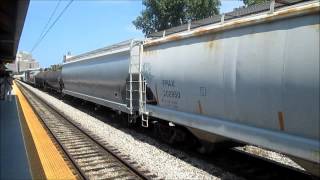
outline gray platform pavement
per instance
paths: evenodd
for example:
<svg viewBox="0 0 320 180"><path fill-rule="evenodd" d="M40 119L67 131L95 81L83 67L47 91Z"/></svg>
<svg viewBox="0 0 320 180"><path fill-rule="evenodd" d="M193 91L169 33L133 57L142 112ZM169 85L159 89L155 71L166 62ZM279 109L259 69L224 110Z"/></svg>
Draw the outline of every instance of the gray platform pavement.
<svg viewBox="0 0 320 180"><path fill-rule="evenodd" d="M1 166L0 174L0 178L1 180L27 179L31 179L31 175L27 156L22 133L21 129L21 125L19 120L18 105L17 107L18 100L14 93L12 93L11 97L6 98L6 100L0 100L0 161L0 168Z"/></svg>

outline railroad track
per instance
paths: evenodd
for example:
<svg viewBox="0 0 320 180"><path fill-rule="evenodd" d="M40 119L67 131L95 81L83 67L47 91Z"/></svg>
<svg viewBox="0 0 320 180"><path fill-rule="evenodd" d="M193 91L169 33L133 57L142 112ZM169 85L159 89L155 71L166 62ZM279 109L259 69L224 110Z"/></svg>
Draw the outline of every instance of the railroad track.
<svg viewBox="0 0 320 180"><path fill-rule="evenodd" d="M136 164L136 163L131 161L128 157L121 155L119 151L107 143L106 142L100 143L102 140L88 132L80 128L74 123L65 118L65 117L38 98L32 93L19 84L19 87L35 111L42 120L47 129L51 134L60 147L72 164L71 168L77 172L79 179L149 179L157 177Z"/></svg>

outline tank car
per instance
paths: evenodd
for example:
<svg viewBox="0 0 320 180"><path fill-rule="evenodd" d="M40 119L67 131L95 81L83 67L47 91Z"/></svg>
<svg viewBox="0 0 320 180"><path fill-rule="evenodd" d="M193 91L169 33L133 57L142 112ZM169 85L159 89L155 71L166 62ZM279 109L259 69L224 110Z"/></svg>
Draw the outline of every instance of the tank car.
<svg viewBox="0 0 320 180"><path fill-rule="evenodd" d="M44 87L45 79L46 71L40 71L35 77L35 85L38 89L39 88L43 89Z"/></svg>
<svg viewBox="0 0 320 180"><path fill-rule="evenodd" d="M312 1L280 9L272 13L266 12L228 21L220 22L210 25L154 39L149 39L144 43L143 62L143 75L158 105L147 105L146 110L152 116L187 127L192 133L200 139L211 142L222 142L230 139L244 143L251 144L283 153L293 157L296 162L312 173L319 175L320 152L319 87L319 1Z"/></svg>
<svg viewBox="0 0 320 180"><path fill-rule="evenodd" d="M44 78L44 84L45 88L51 89L58 92L62 92L63 86L63 82L61 76L61 70L52 71L50 70L51 71L46 71Z"/></svg>
<svg viewBox="0 0 320 180"><path fill-rule="evenodd" d="M49 89L53 90L57 92L62 92L63 84L63 82L61 76L61 70L51 71L53 70L46 70L38 73L35 78L35 83L36 87L44 89Z"/></svg>

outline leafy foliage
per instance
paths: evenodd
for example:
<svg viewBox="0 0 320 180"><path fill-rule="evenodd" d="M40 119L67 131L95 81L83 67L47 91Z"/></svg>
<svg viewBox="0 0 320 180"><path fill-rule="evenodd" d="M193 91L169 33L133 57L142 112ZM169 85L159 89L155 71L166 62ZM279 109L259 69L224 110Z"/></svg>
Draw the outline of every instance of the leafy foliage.
<svg viewBox="0 0 320 180"><path fill-rule="evenodd" d="M147 8L140 13L142 14L135 19L133 23L137 29L142 29L146 36L151 33L156 31L160 31L172 27L187 23L189 19L190 20L196 20L201 19L212 16L219 13L220 0L143 0L143 5Z"/></svg>

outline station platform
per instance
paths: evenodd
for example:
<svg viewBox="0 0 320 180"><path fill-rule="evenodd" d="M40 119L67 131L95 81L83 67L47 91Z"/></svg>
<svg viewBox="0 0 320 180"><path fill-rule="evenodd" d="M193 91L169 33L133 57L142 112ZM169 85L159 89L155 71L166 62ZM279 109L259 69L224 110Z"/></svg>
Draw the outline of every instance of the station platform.
<svg viewBox="0 0 320 180"><path fill-rule="evenodd" d="M22 134L19 115L18 106L17 102L18 102L16 94L13 91L11 97L8 97L8 100L1 100L0 103L0 140L1 144L0 157L1 164L0 179L31 179L31 174L30 170L26 151Z"/></svg>
<svg viewBox="0 0 320 180"><path fill-rule="evenodd" d="M69 164L64 160L63 156L52 140L43 126L40 120L16 84L14 84L12 94L6 101L0 100L0 116L1 148L0 157L1 164L0 179L78 179L71 169Z"/></svg>

